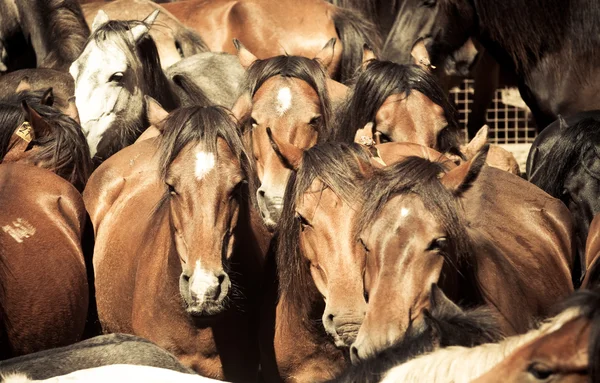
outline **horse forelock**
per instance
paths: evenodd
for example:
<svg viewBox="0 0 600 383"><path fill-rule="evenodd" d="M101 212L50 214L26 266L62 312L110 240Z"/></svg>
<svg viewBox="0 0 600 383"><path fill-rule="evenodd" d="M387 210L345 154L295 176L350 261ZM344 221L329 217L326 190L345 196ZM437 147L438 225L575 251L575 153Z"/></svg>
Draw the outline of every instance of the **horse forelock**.
<svg viewBox="0 0 600 383"><path fill-rule="evenodd" d="M410 95L412 90L418 91L442 108L447 121L448 128L444 130L453 133L458 132L459 128L457 111L442 88L437 79L431 74L415 65L404 65L386 61L372 60L358 76L352 93L340 111L339 126L336 130L340 135L339 139L348 142L353 141L356 131L363 128L367 123L375 121L376 114L388 97L395 94L401 94ZM447 134L442 138L445 142L439 142L439 148L443 151L459 147L458 134Z"/></svg>
<svg viewBox="0 0 600 383"><path fill-rule="evenodd" d="M315 60L299 56L284 56L282 55L263 60L256 60L247 70L241 89L247 92L253 97L260 87L270 78L277 76L300 79L308 84L318 95L322 125L317 127L319 131L318 142L325 142L332 134L332 109L331 102L326 85L327 74L320 64ZM244 124L244 130L249 130L248 121L242 121Z"/></svg>
<svg viewBox="0 0 600 383"><path fill-rule="evenodd" d="M296 217L296 205L317 178L323 183L323 188L316 193L322 192L325 188L329 188L341 199L351 205L359 204L362 199L362 186L366 177L359 166L359 160L368 165L369 159L364 150L357 144L332 143L318 144L304 152L301 168L291 174L284 196L284 204L278 228L277 255L277 264L280 296L286 300L290 309L297 313L303 318L310 318L317 305L322 303L322 299L315 286L306 260L300 250L300 226ZM317 326L311 330L323 332L322 326ZM308 327L317 325L311 321L305 322Z"/></svg>

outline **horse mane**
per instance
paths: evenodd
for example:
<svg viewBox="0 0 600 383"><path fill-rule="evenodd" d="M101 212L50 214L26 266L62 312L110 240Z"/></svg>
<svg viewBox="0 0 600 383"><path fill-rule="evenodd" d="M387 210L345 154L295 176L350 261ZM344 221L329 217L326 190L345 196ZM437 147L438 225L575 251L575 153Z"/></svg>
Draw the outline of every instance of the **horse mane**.
<svg viewBox="0 0 600 383"><path fill-rule="evenodd" d="M44 91L25 91L14 94L0 102L0 126L4 127L0 132L0 163L9 150L10 140L14 132L25 120L25 112L21 105L22 101L26 101L28 105L38 113L53 129L53 134L45 137L36 137L34 141L40 148L30 159L32 163L49 163L53 166L49 169L72 184L81 192L84 188L93 169L92 161L89 154L89 148L85 137L78 123L55 108L40 103Z"/></svg>
<svg viewBox="0 0 600 383"><path fill-rule="evenodd" d="M363 54L365 45L372 49L376 56L379 56L382 44L382 40L376 25L368 15L363 14L360 10L336 7L334 7L332 18L338 35L342 44L342 55L339 72L339 82L346 84L355 76L357 70L361 67L363 59Z"/></svg>
<svg viewBox="0 0 600 383"><path fill-rule="evenodd" d="M600 288L597 287L589 290L580 290L576 292L562 304L558 306L563 311L571 309L579 310L581 316L590 321L591 327L588 349L588 357L589 381L594 382L600 381L600 367L597 362L600 357Z"/></svg>
<svg viewBox="0 0 600 383"><path fill-rule="evenodd" d="M448 242L448 254L442 254L448 263L452 264L460 273L461 265L470 263L472 255L471 244L464 219L457 211L458 204L455 195L442 184L439 178L439 174L445 174L447 170L443 163L430 161L419 157L409 157L398 163L375 171L374 175L366 182L366 190L369 190L369 197L364 203L359 226L361 231L367 227L375 220L389 200L398 195L413 193L419 196L427 209L443 226L447 234Z"/></svg>
<svg viewBox="0 0 600 383"><path fill-rule="evenodd" d="M146 24L142 21L132 20L128 21L118 20L110 20L95 31L90 37L99 45L103 45L106 40L112 41L118 44L127 57L129 62L134 62L139 61L141 66L140 69L143 77L139 83L143 93L153 98L159 102L165 110L169 111L173 110L179 106L180 102L179 98L175 92L172 82L167 78L162 69L160 59L156 45L152 37L148 34L144 35L135 45L131 40L129 34L129 30L138 25L146 25L149 29L151 26Z"/></svg>
<svg viewBox="0 0 600 383"><path fill-rule="evenodd" d="M484 343L498 341L501 337L496 318L487 308L482 307L458 313L434 306L431 312L426 311L424 317L424 326L420 328L411 325L403 338L399 342L356 365L350 367L338 377L330 381L330 383L350 383L354 382L375 383L380 382L388 370L415 357L432 351L436 348L442 348L452 346L474 347Z"/></svg>
<svg viewBox="0 0 600 383"><path fill-rule="evenodd" d="M543 160L537 163L531 163L530 176L530 181L550 195L561 200L566 204L568 196L563 194L564 184L568 176L581 161L584 155L590 150L594 150L596 144L600 142L600 120L591 117L587 117L579 121L571 127L566 126L556 130L555 133L558 137L554 140L554 144L547 150L547 154Z"/></svg>
<svg viewBox="0 0 600 383"><path fill-rule="evenodd" d="M352 142L357 130L362 128L369 122L373 122L378 111L386 99L391 95L404 93L408 96L412 90L419 91L433 102L443 108L448 125L438 139L438 148L443 152L447 152L453 149L458 150L460 143L459 136L460 132L457 111L435 77L426 71L415 65L402 65L387 61L372 60L359 75L351 95L340 109L339 126L336 130L338 134L337 140L348 142Z"/></svg>
<svg viewBox="0 0 600 383"><path fill-rule="evenodd" d="M362 185L366 179L361 168L361 164L370 166L368 153L359 145L352 143L348 144L331 142L317 145L303 152L302 164L298 171L291 174L287 184L281 218L278 224L278 237L276 253L277 273L279 280L279 297L289 303L290 310L305 319L312 318L318 315L319 321L323 311L316 313L314 307L316 301L322 301L311 276L308 264L301 252L299 240L300 232L300 225L296 216L296 204L317 178L323 183L323 188L329 188L341 199L351 205L360 204L363 198ZM322 326L318 327L311 320L303 322L309 327L313 326L311 330L322 331Z"/></svg>
<svg viewBox="0 0 600 383"><path fill-rule="evenodd" d="M77 0L47 0L35 2L40 9L39 13L41 17L41 24L45 29L43 35L51 38L51 42L56 42L48 52L46 56L38 66L63 70L67 70L71 63L76 60L83 50L89 35L90 31L85 20L81 7Z"/></svg>
<svg viewBox="0 0 600 383"><path fill-rule="evenodd" d="M596 65L593 54L597 49L600 39L600 26L597 21L600 14L595 0L581 0L566 2L559 0L513 0L497 1L475 0L475 9L479 19L480 31L504 48L510 56L517 70L529 68L548 52L556 52L566 43L572 44L571 50L590 65ZM574 59L570 64L575 65L581 64Z"/></svg>
<svg viewBox="0 0 600 383"><path fill-rule="evenodd" d="M248 163L247 156L241 139L238 133L234 120L226 108L218 106L191 106L177 109L170 114L164 121L164 130L158 147L159 161L159 174L164 181L167 176L170 165L188 144L202 142L204 146L203 150L218 156L217 145L217 139L220 138L224 140L243 166Z"/></svg>

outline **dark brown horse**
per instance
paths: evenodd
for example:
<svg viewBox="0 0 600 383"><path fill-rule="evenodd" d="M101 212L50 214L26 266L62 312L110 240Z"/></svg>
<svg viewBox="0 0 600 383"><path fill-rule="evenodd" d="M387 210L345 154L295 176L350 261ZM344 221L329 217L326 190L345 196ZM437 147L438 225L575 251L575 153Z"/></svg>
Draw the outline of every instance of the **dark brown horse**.
<svg viewBox="0 0 600 383"><path fill-rule="evenodd" d="M85 220L85 208L81 196L73 186L45 169L22 164L0 164L0 171L0 264L0 354L3 359L73 343L81 339L85 325L88 308L88 287L81 243Z"/></svg>
<svg viewBox="0 0 600 383"><path fill-rule="evenodd" d="M499 316L502 331L507 334L525 332L533 318L547 315L549 307L572 291L571 275L572 259L572 225L570 215L563 204L520 178L506 172L484 166L487 145L476 157L450 171L443 164L414 157L382 170L368 181L370 196L363 208L360 238L368 253L365 272L365 292L368 296L369 308L350 356L361 359L401 339L409 327L420 325L424 309L428 307L430 286L436 282L453 301L468 306L486 305Z"/></svg>
<svg viewBox="0 0 600 383"><path fill-rule="evenodd" d="M322 49L314 60L299 56L278 56L263 60L258 59L238 42L239 50L238 55L243 66L248 68L242 88L242 93L233 108L233 112L240 122L247 150L252 153L252 158L256 163L257 181L256 199L263 219L268 228L273 231L281 213L286 182L291 172L289 164L282 160L273 149L267 134L268 128L277 142L300 151L333 137L332 106L329 89L336 83L327 77L324 67L330 63L334 52L334 39Z"/></svg>
<svg viewBox="0 0 600 383"><path fill-rule="evenodd" d="M52 107L53 100L52 89L43 92L39 91L35 92L29 91L20 92L0 101L0 163L14 162L27 163L51 170L74 185L78 190L82 191L92 170L92 165L86 141L79 124L56 109Z"/></svg>
<svg viewBox="0 0 600 383"><path fill-rule="evenodd" d="M186 25L196 30L202 37L211 51L235 53L236 49L232 42L232 38L237 38L260 59L287 54L313 58L331 38L337 38L339 42L335 50L333 59L328 71L332 78L344 83L351 78L362 63L363 47L365 43L377 52L381 42L374 24L358 12L337 7L321 0L307 0L300 2L293 0L283 0L275 2L268 0L222 0L216 1L190 0L162 5Z"/></svg>
<svg viewBox="0 0 600 383"><path fill-rule="evenodd" d="M592 0L578 0L565 3L558 0L536 0L532 1L510 0L499 2L483 0L434 0L430 1L414 0L404 0L403 19L396 23L388 38L387 48L407 52L420 36L425 38L425 45L432 64L438 67L471 37L478 39L488 52L508 71L517 75L521 95L533 113L538 127L542 129L557 118L559 114L568 115L587 110L599 109L600 105L600 94L596 91L600 78L600 73L597 69L594 52L600 47L600 26L594 22L600 14L600 10Z"/></svg>
<svg viewBox="0 0 600 383"><path fill-rule="evenodd" d="M89 30L85 22L79 3L75 0L12 1L8 0L1 0L0 5L0 73L19 69L40 67L49 68L65 71L81 52L89 35Z"/></svg>
<svg viewBox="0 0 600 383"><path fill-rule="evenodd" d="M254 255L248 225L249 221L246 183L251 172L247 168L248 161L233 118L223 109L216 107L189 107L175 110L164 122L161 136L141 141L123 150L101 165L93 174L83 195L96 233L94 262L99 319L105 332L124 332L144 337L175 354L181 362L206 376L237 381L252 381L258 372L258 353L254 319L254 307L261 274L258 256Z"/></svg>

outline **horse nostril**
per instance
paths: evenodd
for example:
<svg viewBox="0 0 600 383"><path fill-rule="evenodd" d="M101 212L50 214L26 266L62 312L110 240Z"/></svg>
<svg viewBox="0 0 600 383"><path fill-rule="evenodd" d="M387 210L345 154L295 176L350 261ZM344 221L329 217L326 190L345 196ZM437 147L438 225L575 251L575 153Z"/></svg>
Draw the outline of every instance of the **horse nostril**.
<svg viewBox="0 0 600 383"><path fill-rule="evenodd" d="M221 274L217 277L218 279L219 286L220 285L222 285L225 279L225 274Z"/></svg>
<svg viewBox="0 0 600 383"><path fill-rule="evenodd" d="M190 276L186 274L184 274L183 273L182 278L184 282L189 282Z"/></svg>
<svg viewBox="0 0 600 383"><path fill-rule="evenodd" d="M357 363L360 360L358 352L358 348L354 346L351 346L350 351L351 360L353 363Z"/></svg>
<svg viewBox="0 0 600 383"><path fill-rule="evenodd" d="M265 198L265 191L263 190L258 190L258 194L260 198Z"/></svg>
<svg viewBox="0 0 600 383"><path fill-rule="evenodd" d="M334 316L333 314L329 314L327 317L328 320L332 322L333 322Z"/></svg>

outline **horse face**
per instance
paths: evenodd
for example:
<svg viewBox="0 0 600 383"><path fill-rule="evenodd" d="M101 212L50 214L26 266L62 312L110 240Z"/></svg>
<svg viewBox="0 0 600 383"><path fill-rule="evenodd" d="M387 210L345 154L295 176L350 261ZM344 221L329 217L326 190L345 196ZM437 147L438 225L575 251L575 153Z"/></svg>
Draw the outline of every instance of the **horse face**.
<svg viewBox="0 0 600 383"><path fill-rule="evenodd" d="M258 176L261 184L257 191L257 199L262 218L269 229L274 230L281 214L285 189L291 170L286 168L272 147L266 129L269 128L278 142L284 142L292 145L299 149L306 149L316 144L318 136L317 126L320 122L320 105L317 93L304 81L294 78L284 78L280 76L275 76L266 81L257 91L253 100L252 115L252 149L257 165Z"/></svg>
<svg viewBox="0 0 600 383"><path fill-rule="evenodd" d="M141 75L141 64L134 53L136 41L132 33L127 41L117 37L113 40L107 38L103 40L91 38L81 55L70 67L70 72L75 81L75 102L78 110L82 128L87 138L92 157L96 154L100 142L107 129L118 120L126 124L142 114L143 102L143 95L139 86L142 82Z"/></svg>
<svg viewBox="0 0 600 383"><path fill-rule="evenodd" d="M425 207L420 197L413 194L396 195L388 201L375 221L360 236L368 252L365 273L365 289L368 296L368 310L356 341L352 346L351 357L354 362L369 356L400 340L404 335L409 326L414 326L414 322L421 317L423 309L429 307L429 297L432 284L438 282L444 261L439 251L446 241L443 227Z"/></svg>
<svg viewBox="0 0 600 383"><path fill-rule="evenodd" d="M172 163L165 179L170 194L169 198L170 214L176 250L181 261L182 271L179 282L180 292L190 314L197 316L208 316L215 315L226 309L226 300L231 289L231 282L226 270L226 264L231 256L234 243L233 233L237 224L239 211L239 200L236 192L243 178L239 162L223 139L218 138L217 153L206 152L201 145L188 145Z"/></svg>
<svg viewBox="0 0 600 383"><path fill-rule="evenodd" d="M405 142L416 143L431 148L437 149L438 137L448 125L443 108L418 91L412 90L408 96L404 94L395 94L388 97L384 102L377 112L375 118L375 130L381 134L380 138L382 142Z"/></svg>
<svg viewBox="0 0 600 383"><path fill-rule="evenodd" d="M311 274L318 289L325 299L326 304L323 316L323 324L325 329L333 338L337 347L349 347L355 340L364 317L366 309L366 302L364 297L363 274L366 258L364 248L356 239L354 227L357 219L357 209L342 200L329 188L323 189L322 183L316 179L310 189L296 202L296 215L301 224L300 241L301 252L310 263Z"/></svg>
<svg viewBox="0 0 600 383"><path fill-rule="evenodd" d="M411 52L416 42L421 38L425 38L425 44L431 63L435 66L443 68L447 58L452 58L457 51L464 45L472 34L475 23L475 12L469 1L461 0L404 0L395 22L384 46L382 55L384 59L403 64L412 63Z"/></svg>
<svg viewBox="0 0 600 383"><path fill-rule="evenodd" d="M596 361L588 352L591 330L589 319L580 317L564 324L557 330L544 335L520 348L479 378L473 381L474 383L489 382L557 382L582 383L591 381L589 362Z"/></svg>

